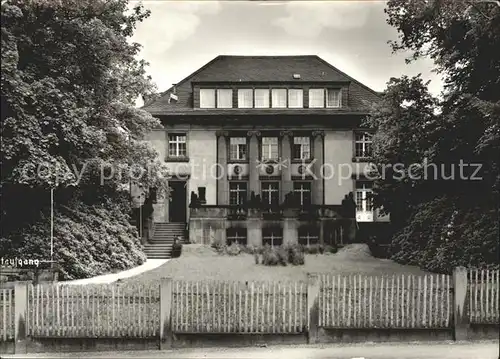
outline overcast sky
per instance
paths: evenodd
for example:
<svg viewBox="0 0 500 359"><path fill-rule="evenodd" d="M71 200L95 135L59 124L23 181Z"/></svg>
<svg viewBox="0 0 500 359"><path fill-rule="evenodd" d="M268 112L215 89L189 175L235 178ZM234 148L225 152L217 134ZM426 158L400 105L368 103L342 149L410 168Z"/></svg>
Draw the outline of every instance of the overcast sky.
<svg viewBox="0 0 500 359"><path fill-rule="evenodd" d="M143 45L141 57L150 63L149 72L160 91L166 90L220 54L233 55L317 55L359 81L377 91L382 91L390 77L398 77L404 74L411 75L421 73L425 79L431 80L430 89L435 94L439 94L442 85L438 75L431 72L432 60L423 60L409 65L405 64L405 54L393 54L386 41L397 38L397 32L385 23L384 1L275 1L271 2L251 1L189 1L141 0L151 12L151 16L138 26L133 40ZM139 1L131 1L132 6Z"/></svg>

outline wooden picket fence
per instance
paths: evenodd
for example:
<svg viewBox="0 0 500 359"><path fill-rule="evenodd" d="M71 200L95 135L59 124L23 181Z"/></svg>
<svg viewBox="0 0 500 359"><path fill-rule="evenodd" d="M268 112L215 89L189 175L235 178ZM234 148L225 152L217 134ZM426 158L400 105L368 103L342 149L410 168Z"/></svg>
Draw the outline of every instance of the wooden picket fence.
<svg viewBox="0 0 500 359"><path fill-rule="evenodd" d="M429 275L419 276L403 274L388 276L350 275L320 275L321 285L319 300L320 315L319 320L319 327L340 328L448 328L451 324L452 303L451 278L446 275Z"/></svg>
<svg viewBox="0 0 500 359"><path fill-rule="evenodd" d="M500 321L499 294L500 288L500 270L468 269L469 297L469 318L471 323L478 324L498 324Z"/></svg>
<svg viewBox="0 0 500 359"><path fill-rule="evenodd" d="M108 285L28 285L28 311L27 315L28 327L28 335L39 337L152 337L158 336L159 328L159 285Z"/></svg>
<svg viewBox="0 0 500 359"><path fill-rule="evenodd" d="M454 290L452 277L444 275L395 275L391 276L318 274L312 282L243 282L167 280L168 284L127 284L79 285L47 284L41 285L19 284L20 296L13 287L0 288L0 342L15 340L15 316L25 313L27 335L31 337L87 338L159 338L165 325L174 333L225 333L292 334L309 332L312 324L317 327L346 329L350 328L439 329L452 329L454 325ZM465 277L462 270L461 288L467 288L466 315L472 324L498 324L500 317L499 299L500 271L468 269ZM313 319L311 309L318 307L318 318ZM20 309L14 310L18 304Z"/></svg>
<svg viewBox="0 0 500 359"><path fill-rule="evenodd" d="M173 302L172 307L173 331L180 333L299 333L306 331L307 321L307 284L302 282L246 282L202 281L173 281Z"/></svg>
<svg viewBox="0 0 500 359"><path fill-rule="evenodd" d="M14 339L14 288L8 288L6 289L0 289L0 311L1 315L0 322L0 341L6 341Z"/></svg>

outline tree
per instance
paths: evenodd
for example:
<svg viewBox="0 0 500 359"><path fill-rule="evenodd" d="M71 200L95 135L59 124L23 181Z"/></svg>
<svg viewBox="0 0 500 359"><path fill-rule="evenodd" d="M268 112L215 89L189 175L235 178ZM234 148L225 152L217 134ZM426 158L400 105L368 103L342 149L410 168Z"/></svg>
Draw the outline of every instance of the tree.
<svg viewBox="0 0 500 359"><path fill-rule="evenodd" d="M164 169L152 147L143 139L146 134L161 123L143 110L134 108L134 101L140 94L149 95L156 92L149 77L145 76L145 62L135 58L140 48L138 44L128 42L137 24L149 15L140 4L129 11L127 0L61 0L57 1L35 0L8 0L2 3L1 105L2 109L2 234L0 250L3 254L49 259L49 188L55 188L55 259L63 268L63 275L68 278L84 277L141 263L145 258L135 230L129 221L130 206L128 188L131 180L146 188L165 189Z"/></svg>
<svg viewBox="0 0 500 359"><path fill-rule="evenodd" d="M388 23L399 31L399 40L391 43L394 51L407 50L413 52L408 62L427 55L434 59L436 71L443 75L445 86L441 99L435 98L428 93L427 86L420 77L391 79L379 103L366 123L378 131L374 139L374 161L380 174L374 193L374 203L390 214L394 227L393 247L394 259L437 271L449 272L456 265L475 266L496 265L499 253L498 230L500 127L500 54L490 49L500 48L500 7L493 2L436 0L432 1L414 1L390 0L387 5ZM393 167L396 163L402 164L399 172Z"/></svg>

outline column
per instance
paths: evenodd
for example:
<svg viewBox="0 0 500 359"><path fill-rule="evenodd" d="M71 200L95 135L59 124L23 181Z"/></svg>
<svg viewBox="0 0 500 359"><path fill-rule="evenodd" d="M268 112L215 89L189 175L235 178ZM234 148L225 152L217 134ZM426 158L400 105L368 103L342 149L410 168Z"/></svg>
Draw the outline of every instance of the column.
<svg viewBox="0 0 500 359"><path fill-rule="evenodd" d="M254 131L248 131L247 135L249 138L249 188L248 193L249 199L252 192L254 192L257 196L259 193L259 169L258 165L259 155L259 139L258 139L261 135L260 131Z"/></svg>
<svg viewBox="0 0 500 359"><path fill-rule="evenodd" d="M324 180L323 175L321 171L324 161L324 138L325 134L324 131L312 131L313 138L314 162L312 170L314 174L314 177L312 185L312 203L318 205L324 205Z"/></svg>
<svg viewBox="0 0 500 359"><path fill-rule="evenodd" d="M291 140L293 136L293 131L281 131L280 135L282 139L281 144L282 161L286 161L286 165L281 168L282 173L281 190L281 202L284 201L286 195L293 190L293 184L291 176L291 162L292 158L291 147Z"/></svg>
<svg viewBox="0 0 500 359"><path fill-rule="evenodd" d="M218 167L217 174L217 205L228 205L228 188L227 165L227 142L228 131L216 131L217 141L217 163Z"/></svg>

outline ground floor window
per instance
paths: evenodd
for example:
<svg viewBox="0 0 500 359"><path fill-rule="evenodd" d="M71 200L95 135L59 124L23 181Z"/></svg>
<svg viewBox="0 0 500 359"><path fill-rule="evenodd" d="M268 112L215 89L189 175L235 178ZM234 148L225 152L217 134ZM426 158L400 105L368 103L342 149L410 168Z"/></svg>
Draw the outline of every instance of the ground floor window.
<svg viewBox="0 0 500 359"><path fill-rule="evenodd" d="M235 182L233 181L229 183L229 204L232 205L241 205L245 204L247 197L247 183L245 182Z"/></svg>
<svg viewBox="0 0 500 359"><path fill-rule="evenodd" d="M261 193L262 203L266 206L275 206L279 205L280 192L279 187L279 182L267 182L267 181L261 183Z"/></svg>
<svg viewBox="0 0 500 359"><path fill-rule="evenodd" d="M357 211L362 212L370 212L373 210L373 206L371 197L372 191L372 183L368 182L358 182L356 185L356 207Z"/></svg>
<svg viewBox="0 0 500 359"><path fill-rule="evenodd" d="M265 228L263 229L262 230L262 240L264 245L277 246L279 246L283 244L283 232L281 228Z"/></svg>
<svg viewBox="0 0 500 359"><path fill-rule="evenodd" d="M311 205L311 182L305 181L295 181L294 184L294 192L296 195L298 199L301 206L306 207Z"/></svg>
<svg viewBox="0 0 500 359"><path fill-rule="evenodd" d="M245 228L228 228L226 232L226 241L228 246L234 243L236 243L242 245L247 245L247 229Z"/></svg>
<svg viewBox="0 0 500 359"><path fill-rule="evenodd" d="M306 246L315 245L319 243L319 229L314 227L304 226L305 227L300 227L298 231L298 236L299 244Z"/></svg>

